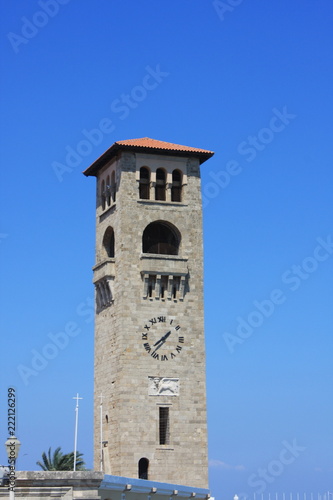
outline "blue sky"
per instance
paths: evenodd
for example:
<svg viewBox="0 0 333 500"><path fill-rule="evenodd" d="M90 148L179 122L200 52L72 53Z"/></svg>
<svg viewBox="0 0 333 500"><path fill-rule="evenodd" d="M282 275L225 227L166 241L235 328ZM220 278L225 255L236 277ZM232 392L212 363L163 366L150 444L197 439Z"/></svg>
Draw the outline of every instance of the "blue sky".
<svg viewBox="0 0 333 500"><path fill-rule="evenodd" d="M328 0L284 0L168 1L152 2L65 0L55 2L19 0L1 5L1 156L2 164L0 241L1 263L1 442L7 440L7 387L14 386L17 392L17 434L22 442L18 468L34 470L43 450L60 446L66 452L73 450L75 394L84 397L80 404L78 447L92 468L93 320L93 291L95 179L85 178L81 172L115 141L143 136L216 151L214 157L202 166L202 186L204 205L205 285L210 486L216 500L229 500L235 494L252 496L256 493L333 491L332 316L333 231L332 226L332 38L333 4ZM50 358L33 362L58 333L66 331L67 344L47 351ZM5 448L0 446L0 463L6 463Z"/></svg>

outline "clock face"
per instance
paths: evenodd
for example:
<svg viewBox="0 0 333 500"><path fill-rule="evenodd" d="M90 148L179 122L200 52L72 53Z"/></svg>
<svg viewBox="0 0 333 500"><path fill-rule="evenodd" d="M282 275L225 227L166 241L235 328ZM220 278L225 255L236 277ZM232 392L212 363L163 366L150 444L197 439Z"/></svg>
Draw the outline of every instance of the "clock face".
<svg viewBox="0 0 333 500"><path fill-rule="evenodd" d="M149 319L144 326L141 332L141 338L143 347L147 354L153 358L160 361L168 361L173 359L181 353L185 341L181 326L174 317L169 317L161 315Z"/></svg>

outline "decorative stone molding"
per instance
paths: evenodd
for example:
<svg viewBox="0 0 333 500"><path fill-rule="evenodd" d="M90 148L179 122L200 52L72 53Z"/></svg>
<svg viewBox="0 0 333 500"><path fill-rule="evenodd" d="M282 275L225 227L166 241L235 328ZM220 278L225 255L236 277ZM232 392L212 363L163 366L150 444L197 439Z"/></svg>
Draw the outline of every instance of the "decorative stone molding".
<svg viewBox="0 0 333 500"><path fill-rule="evenodd" d="M113 258L111 259L107 259L93 267L94 276L93 277L93 283L95 283L101 279L108 277L111 279L113 279L115 275L115 259Z"/></svg>
<svg viewBox="0 0 333 500"><path fill-rule="evenodd" d="M163 270L163 274L167 274L188 275L188 259L177 256L164 255L158 254L142 254L140 258L141 264L141 273L149 273L162 274L159 271Z"/></svg>
<svg viewBox="0 0 333 500"><path fill-rule="evenodd" d="M166 273L162 273L158 274L153 272L146 273L142 272L143 280L143 293L142 297L145 299L166 300L178 300L183 301L188 287L188 273L184 274L177 273L179 274L170 275Z"/></svg>

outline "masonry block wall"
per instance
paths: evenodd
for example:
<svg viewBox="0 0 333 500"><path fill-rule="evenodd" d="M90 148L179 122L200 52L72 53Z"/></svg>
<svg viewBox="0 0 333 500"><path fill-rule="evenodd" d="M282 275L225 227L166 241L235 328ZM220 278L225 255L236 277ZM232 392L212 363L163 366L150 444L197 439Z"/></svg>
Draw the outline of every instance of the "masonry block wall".
<svg viewBox="0 0 333 500"><path fill-rule="evenodd" d="M107 155L87 170L85 175L95 175L97 179L96 208L96 262L94 268L96 303L95 328L95 470L102 468L106 474L168 482L206 488L208 483L204 331L203 320L203 273L202 218L200 179L200 163L213 154L207 151L204 158L190 148L190 152L166 151L158 148L120 147L122 143Z"/></svg>

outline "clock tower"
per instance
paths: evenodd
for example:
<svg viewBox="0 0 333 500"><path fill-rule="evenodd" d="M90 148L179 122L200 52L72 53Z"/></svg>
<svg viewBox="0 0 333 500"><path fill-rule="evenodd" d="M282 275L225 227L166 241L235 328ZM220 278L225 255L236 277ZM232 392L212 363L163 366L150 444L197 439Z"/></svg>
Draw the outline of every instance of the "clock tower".
<svg viewBox="0 0 333 500"><path fill-rule="evenodd" d="M94 468L108 474L206 488L208 484L204 330L203 311L203 281L202 214L200 180L200 164L212 156L214 152L146 138L116 142L83 173L87 176L95 176L97 180L96 199L96 261L93 269L96 301L95 322L95 357Z"/></svg>

